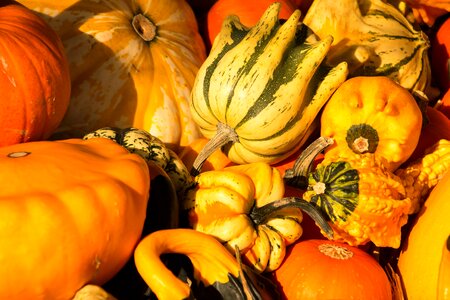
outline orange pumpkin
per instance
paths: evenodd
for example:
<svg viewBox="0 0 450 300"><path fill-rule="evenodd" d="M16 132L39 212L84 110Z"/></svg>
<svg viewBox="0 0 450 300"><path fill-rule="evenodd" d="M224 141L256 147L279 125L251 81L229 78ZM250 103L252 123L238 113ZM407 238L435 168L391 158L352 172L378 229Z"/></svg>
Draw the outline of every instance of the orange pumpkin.
<svg viewBox="0 0 450 300"><path fill-rule="evenodd" d="M437 109L429 106L426 108L427 120L421 130L418 143L414 151L409 158L407 162L411 162L421 158L425 155L425 150L432 146L441 139L445 139L450 140L450 120L441 112Z"/></svg>
<svg viewBox="0 0 450 300"><path fill-rule="evenodd" d="M189 97L196 74L206 55L203 41L198 31L198 26L194 13L185 0L132 1L124 0L17 0L22 4L40 13L61 37L66 50L70 68L72 84L71 100L66 114L58 130L58 138L79 137L103 127L117 127L122 128L133 127L146 130L175 150L201 135L197 126L191 117L189 106Z"/></svg>
<svg viewBox="0 0 450 300"><path fill-rule="evenodd" d="M31 299L35 300L48 299L71 299L77 291L87 283L101 285L114 276L127 262L140 238L144 223L149 192L150 178L147 163L136 154L132 154L115 142L107 139L94 139L86 140L72 139L61 141L42 141L17 144L0 148L0 179L3 184L0 193L0 299L16 300Z"/></svg>
<svg viewBox="0 0 450 300"><path fill-rule="evenodd" d="M24 142L47 139L59 125L69 105L70 89L71 85L68 64L61 40L49 25L35 13L14 1L3 1L0 5L0 89L2 96L2 106L0 110L0 146L4 146Z"/></svg>
<svg viewBox="0 0 450 300"><path fill-rule="evenodd" d="M223 22L228 15L237 15L243 25L250 27L254 26L259 20L270 4L274 2L281 2L281 7L279 13L279 19L288 19L295 10L295 6L288 0L248 0L244 1L238 0L218 0L211 8L208 12L206 21L207 31L207 42L208 46L211 46L215 38L220 31Z"/></svg>
<svg viewBox="0 0 450 300"><path fill-rule="evenodd" d="M411 229L407 236L398 260L398 266L407 297L411 300L418 299L448 299L445 297L441 298L437 297L438 293L443 292L445 290L438 291L438 285L446 289L447 298L450 292L450 277L443 272L439 274L441 261L448 261L445 255L443 256L444 251L448 246L448 238L450 234L450 203L449 199L450 189L450 173L447 173L434 188L425 202L423 207L413 221ZM444 276L446 282L439 283L439 275ZM444 268L450 270L450 265L445 265Z"/></svg>
<svg viewBox="0 0 450 300"><path fill-rule="evenodd" d="M274 279L279 286L284 299L294 300L299 299L306 300L327 299L392 300L392 295L390 281L380 264L371 256L359 248L350 246L346 244L333 241L312 239L297 242L288 249L284 262L274 273Z"/></svg>
<svg viewBox="0 0 450 300"><path fill-rule="evenodd" d="M437 109L443 113L449 120L450 118L450 90L447 90L447 91L443 96L437 107Z"/></svg>

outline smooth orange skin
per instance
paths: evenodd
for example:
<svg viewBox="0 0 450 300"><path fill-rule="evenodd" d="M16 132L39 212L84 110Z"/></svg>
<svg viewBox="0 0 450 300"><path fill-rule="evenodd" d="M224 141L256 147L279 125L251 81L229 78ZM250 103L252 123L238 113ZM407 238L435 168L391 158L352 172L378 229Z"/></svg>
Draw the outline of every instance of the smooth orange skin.
<svg viewBox="0 0 450 300"><path fill-rule="evenodd" d="M150 187L150 176L146 162L136 154L132 154L113 141L99 138L85 141L77 139L58 141L42 141L17 144L0 148L0 178L2 185L0 192L0 299L17 300L30 299L37 300L44 299L63 300L71 299L77 290L87 283L101 285L114 276L125 264L132 254L142 232ZM29 153L28 155L12 158L7 156L11 153Z"/></svg>
<svg viewBox="0 0 450 300"><path fill-rule="evenodd" d="M207 43L210 47L213 43L215 38L221 30L222 24L228 15L237 15L239 18L242 24L248 27L253 27L259 20L264 12L271 3L276 2L280 2L281 6L279 14L279 19L288 19L295 10L295 6L288 0L248 0L244 1L238 0L218 0L210 9L207 14L206 22L207 32Z"/></svg>
<svg viewBox="0 0 450 300"><path fill-rule="evenodd" d="M279 287L284 299L295 300L300 299L305 300L330 299L391 300L392 298L389 279L383 269L374 258L359 248L350 246L344 243L318 239L312 239L297 242L288 248L284 262L274 273L274 280ZM327 256L320 252L317 247L322 244L329 244L341 246L353 252L353 256L349 259L338 259Z"/></svg>
<svg viewBox="0 0 450 300"><path fill-rule="evenodd" d="M427 109L427 113L428 123L421 129L418 143L414 151L408 160L405 164L407 164L421 158L425 155L425 151L436 143L441 139L446 139L450 140L450 120L441 112L435 108L428 106Z"/></svg>
<svg viewBox="0 0 450 300"><path fill-rule="evenodd" d="M35 13L14 1L5 1L0 7L0 51L1 55L0 72L0 89L2 97L2 105L0 111L0 146L4 146L24 142L47 139L58 127L69 105L71 85L69 69L63 46L59 37L49 25Z"/></svg>
<svg viewBox="0 0 450 300"><path fill-rule="evenodd" d="M447 90L447 91L443 96L441 100L440 105L436 108L440 111L450 120L450 90Z"/></svg>
<svg viewBox="0 0 450 300"><path fill-rule="evenodd" d="M399 272L403 282L408 299L441 299L436 296L444 290L438 291L439 270L444 247L446 241L450 233L450 203L449 199L450 189L450 173L447 173L434 188L425 202L423 207L414 220L410 231L406 237L402 251L399 256L398 264ZM443 287L450 291L450 283L447 277L443 283ZM448 270L450 265L444 266Z"/></svg>

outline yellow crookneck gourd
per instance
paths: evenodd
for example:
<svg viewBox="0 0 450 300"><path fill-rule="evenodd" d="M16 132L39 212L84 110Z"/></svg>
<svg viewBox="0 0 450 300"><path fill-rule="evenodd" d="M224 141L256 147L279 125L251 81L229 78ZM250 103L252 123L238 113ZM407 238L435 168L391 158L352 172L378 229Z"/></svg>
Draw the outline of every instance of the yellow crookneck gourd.
<svg viewBox="0 0 450 300"><path fill-rule="evenodd" d="M236 247L240 250L244 261L259 272L272 271L279 267L285 255L286 246L297 240L302 234L302 210L309 214L323 229L325 233L332 234L329 226L315 208L299 198L291 197L283 198L285 189L283 179L279 171L266 163L260 162L249 164L232 166L219 170L203 172L196 176L197 188L190 191L186 203L190 208L189 213L189 223L194 229L211 235L215 237L233 252Z"/></svg>

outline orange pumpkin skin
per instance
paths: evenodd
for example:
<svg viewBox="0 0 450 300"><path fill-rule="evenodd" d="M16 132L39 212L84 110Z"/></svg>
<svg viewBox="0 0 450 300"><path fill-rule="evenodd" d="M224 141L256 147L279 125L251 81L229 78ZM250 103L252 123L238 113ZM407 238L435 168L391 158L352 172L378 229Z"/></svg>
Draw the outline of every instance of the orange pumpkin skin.
<svg viewBox="0 0 450 300"><path fill-rule="evenodd" d="M398 260L398 269L403 282L407 298L410 300L431 299L438 299L437 294L438 290L439 270L444 247L450 232L450 203L449 199L450 191L450 173L447 173L434 188L425 202L423 207L414 220L409 234L406 239ZM447 295L450 288L450 282L446 281ZM448 264L447 271L450 266Z"/></svg>
<svg viewBox="0 0 450 300"><path fill-rule="evenodd" d="M215 38L220 31L223 22L228 15L237 15L243 25L250 27L254 26L259 20L264 12L271 3L276 2L280 2L281 6L279 14L279 19L288 19L295 10L295 6L288 0L248 0L244 1L238 0L218 0L210 9L207 14L206 22L207 30L207 45L210 46L213 44Z"/></svg>
<svg viewBox="0 0 450 300"><path fill-rule="evenodd" d="M438 107L437 105L437 109L443 113L449 120L450 118L450 90L447 90L447 91L443 96L439 105Z"/></svg>
<svg viewBox="0 0 450 300"><path fill-rule="evenodd" d="M427 115L428 122L421 130L418 143L416 147L406 163L414 161L421 158L425 155L425 150L432 146L441 139L445 139L450 140L450 120L442 112L435 108L428 106L426 111Z"/></svg>
<svg viewBox="0 0 450 300"><path fill-rule="evenodd" d="M0 51L1 55L0 74L0 89L2 96L2 107L0 111L0 146L4 146L18 143L45 139L49 137L59 125L68 107L71 87L68 63L61 40L49 25L35 13L14 1L4 1L0 6Z"/></svg>
<svg viewBox="0 0 450 300"><path fill-rule="evenodd" d="M85 141L74 139L62 141L42 141L17 144L0 148L0 179L3 184L0 193L0 300L44 299L65 300L72 298L76 291L87 283L102 285L120 270L131 256L135 246L140 238L144 222L149 191L150 177L146 162L138 155L129 153L126 149L111 140L103 139L92 139Z"/></svg>
<svg viewBox="0 0 450 300"><path fill-rule="evenodd" d="M284 299L294 300L299 299L305 300L330 299L355 299L392 300L392 294L389 280L383 269L374 258L359 248L342 243L333 241L311 239L298 242L289 247L284 262L274 273L274 280L279 286ZM341 258L333 258L325 253L336 253Z"/></svg>

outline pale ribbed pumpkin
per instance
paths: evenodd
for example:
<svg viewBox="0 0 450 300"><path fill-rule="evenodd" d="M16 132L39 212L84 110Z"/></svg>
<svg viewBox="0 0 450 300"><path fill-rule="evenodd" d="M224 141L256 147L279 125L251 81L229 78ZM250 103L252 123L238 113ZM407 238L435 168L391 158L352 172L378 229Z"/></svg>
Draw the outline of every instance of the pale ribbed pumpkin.
<svg viewBox="0 0 450 300"><path fill-rule="evenodd" d="M196 125L191 117L189 109L189 95L198 69L206 57L204 44L198 31L198 25L191 7L183 0L133 1L125 0L60 0L19 0L26 6L40 13L61 37L69 60L72 82L72 97L68 111L59 129L60 135L77 137L102 127L111 126L124 128L132 126L146 130L169 145L177 146L187 144L195 138L201 136Z"/></svg>
<svg viewBox="0 0 450 300"><path fill-rule="evenodd" d="M320 40L305 26L299 22L301 13L297 9L286 22L281 22L278 17L281 3L273 3L267 9L257 24L249 29L240 23L236 16L229 16L215 40L209 55L198 72L192 93L191 112L205 137L210 138L215 149L231 141L225 150L231 161L239 164L257 162L275 163L287 157L301 147L313 129L318 112L336 88L347 78L347 64L344 62L332 69L322 64L333 40L330 35ZM193 168L198 169L198 165L195 161ZM226 138L217 138L223 134Z"/></svg>

